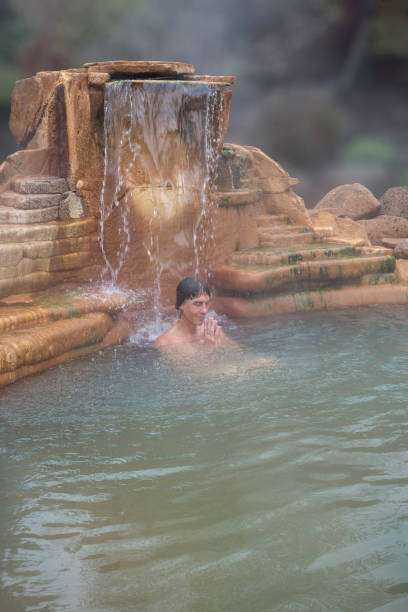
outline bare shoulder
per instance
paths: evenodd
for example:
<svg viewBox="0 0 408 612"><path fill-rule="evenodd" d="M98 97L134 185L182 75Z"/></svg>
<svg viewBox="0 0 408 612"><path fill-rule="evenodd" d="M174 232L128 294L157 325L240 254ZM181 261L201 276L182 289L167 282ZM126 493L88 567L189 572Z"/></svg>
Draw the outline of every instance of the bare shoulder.
<svg viewBox="0 0 408 612"><path fill-rule="evenodd" d="M156 339L154 343L157 348L162 348L170 344L171 344L171 336L169 339L169 332L172 330L168 330L168 331L164 333L157 338Z"/></svg>
<svg viewBox="0 0 408 612"><path fill-rule="evenodd" d="M155 342L155 346L158 348L164 348L168 346L169 345L177 343L178 339L177 341L175 326L174 324L173 326L157 338L156 338Z"/></svg>

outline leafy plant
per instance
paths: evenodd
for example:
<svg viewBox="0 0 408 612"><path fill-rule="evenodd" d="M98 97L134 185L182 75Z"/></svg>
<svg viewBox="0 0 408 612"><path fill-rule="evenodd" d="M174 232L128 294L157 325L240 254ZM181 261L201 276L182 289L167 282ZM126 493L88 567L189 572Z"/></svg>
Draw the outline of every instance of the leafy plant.
<svg viewBox="0 0 408 612"><path fill-rule="evenodd" d="M344 160L350 162L369 162L388 163L394 158L394 152L392 146L386 141L370 137L360 137L351 141L344 150L343 157Z"/></svg>

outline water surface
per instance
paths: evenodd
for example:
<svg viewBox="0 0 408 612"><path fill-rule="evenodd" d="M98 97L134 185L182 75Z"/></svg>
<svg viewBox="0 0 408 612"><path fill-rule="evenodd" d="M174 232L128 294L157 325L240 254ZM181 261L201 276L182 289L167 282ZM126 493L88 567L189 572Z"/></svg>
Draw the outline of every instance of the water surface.
<svg viewBox="0 0 408 612"><path fill-rule="evenodd" d="M408 473L407 469L408 309L394 306L306 314L228 325L230 334L245 346L245 361L261 355L279 357L280 366L253 370L248 374L223 376L223 361L208 375L204 359L201 373L178 372L160 360L150 344L128 344L68 363L0 390L0 422L2 499L0 610L105 611L129 610L158 611L357 611L405 612L408 608Z"/></svg>

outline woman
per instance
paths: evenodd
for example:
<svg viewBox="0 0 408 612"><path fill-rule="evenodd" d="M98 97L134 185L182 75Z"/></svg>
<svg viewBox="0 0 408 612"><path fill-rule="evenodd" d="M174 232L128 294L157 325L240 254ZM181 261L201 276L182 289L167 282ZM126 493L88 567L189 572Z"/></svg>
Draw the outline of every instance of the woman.
<svg viewBox="0 0 408 612"><path fill-rule="evenodd" d="M199 342L211 346L226 345L232 347L237 345L226 336L215 319L207 316L210 306L211 296L209 288L203 281L189 277L182 280L177 287L176 292L176 309L178 313L178 322L167 331L156 339L155 343L158 348L164 348L173 345Z"/></svg>

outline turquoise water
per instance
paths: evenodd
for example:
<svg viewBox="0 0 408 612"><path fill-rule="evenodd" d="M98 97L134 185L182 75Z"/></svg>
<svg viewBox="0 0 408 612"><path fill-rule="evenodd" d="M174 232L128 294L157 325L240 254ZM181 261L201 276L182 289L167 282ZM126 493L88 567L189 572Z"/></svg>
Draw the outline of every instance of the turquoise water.
<svg viewBox="0 0 408 612"><path fill-rule="evenodd" d="M408 608L408 471L407 466L408 308L395 306L305 314L225 326L245 348L238 373L223 375L229 357L180 372L160 360L150 344L129 344L63 365L0 390L0 423L2 496L1 511L1 610L102 611L132 610L161 611L358 611L405 612ZM244 371L252 358L275 355L280 365Z"/></svg>

